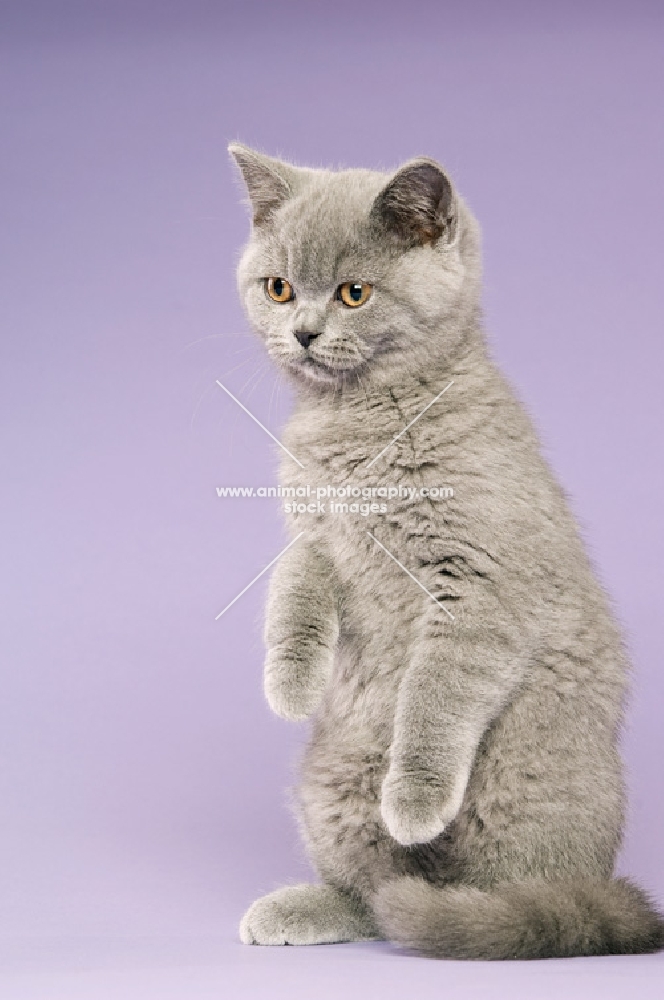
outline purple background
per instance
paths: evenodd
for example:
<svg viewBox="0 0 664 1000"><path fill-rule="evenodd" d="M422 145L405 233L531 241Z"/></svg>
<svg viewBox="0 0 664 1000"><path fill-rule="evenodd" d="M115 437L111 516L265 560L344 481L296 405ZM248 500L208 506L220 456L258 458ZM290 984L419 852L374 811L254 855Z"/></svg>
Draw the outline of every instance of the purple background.
<svg viewBox="0 0 664 1000"><path fill-rule="evenodd" d="M471 996L653 996L664 971L662 957L493 965L434 962L401 956L384 944L295 949L244 949L235 938L238 918L255 895L308 874L285 794L305 729L273 718L262 700L260 618L267 576L216 623L214 617L285 544L278 509L268 501L218 500L215 486L276 483L275 445L213 383L220 377L277 435L291 398L249 332L236 298L234 266L249 224L225 145L234 138L306 164L390 167L421 152L443 160L481 221L485 240L485 308L492 348L536 420L552 463L571 496L594 560L624 622L636 668L624 751L630 773L630 819L619 869L633 874L664 903L662 759L662 590L661 472L664 177L664 11L660 2L590 3L379 3L29 2L2 3L0 27L2 254L0 401L2 408L2 694L0 700L0 992L9 998L132 998L401 996L406 990L431 998L451 989Z"/></svg>

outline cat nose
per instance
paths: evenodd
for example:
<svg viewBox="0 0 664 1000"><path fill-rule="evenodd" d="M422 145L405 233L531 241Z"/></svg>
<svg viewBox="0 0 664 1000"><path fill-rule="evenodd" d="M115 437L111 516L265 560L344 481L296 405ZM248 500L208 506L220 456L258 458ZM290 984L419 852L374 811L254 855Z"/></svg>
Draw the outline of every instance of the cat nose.
<svg viewBox="0 0 664 1000"><path fill-rule="evenodd" d="M306 349L309 345L311 341L320 335L319 333L306 332L302 331L294 331L294 334L299 343Z"/></svg>

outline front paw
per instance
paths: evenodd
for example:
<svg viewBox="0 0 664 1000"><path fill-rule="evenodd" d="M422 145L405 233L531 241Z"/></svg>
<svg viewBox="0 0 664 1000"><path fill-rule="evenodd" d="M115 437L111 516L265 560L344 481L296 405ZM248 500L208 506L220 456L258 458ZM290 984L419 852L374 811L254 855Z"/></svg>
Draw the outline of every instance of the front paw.
<svg viewBox="0 0 664 1000"><path fill-rule="evenodd" d="M312 715L321 702L329 673L329 665L327 661L331 656L328 651L321 651L315 659L311 655L299 657L292 654L288 656L277 650L268 650L264 672L264 690L267 701L273 711L283 718L293 721L303 720Z"/></svg>
<svg viewBox="0 0 664 1000"><path fill-rule="evenodd" d="M460 782L450 795L432 775L400 775L389 770L382 786L381 814L390 835L398 842L404 846L429 842L439 835L456 816L461 806L465 784Z"/></svg>

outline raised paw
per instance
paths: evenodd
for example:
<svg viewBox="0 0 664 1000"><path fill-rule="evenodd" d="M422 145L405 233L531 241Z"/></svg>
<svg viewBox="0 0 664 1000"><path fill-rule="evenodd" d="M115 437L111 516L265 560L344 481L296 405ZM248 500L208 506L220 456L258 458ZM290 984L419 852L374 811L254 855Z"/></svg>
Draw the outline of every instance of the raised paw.
<svg viewBox="0 0 664 1000"><path fill-rule="evenodd" d="M405 846L429 842L439 835L456 816L460 808L465 788L465 780L449 794L438 782L426 776L400 775L389 771L382 785L381 804L381 814L389 833L396 841Z"/></svg>
<svg viewBox="0 0 664 1000"><path fill-rule="evenodd" d="M275 714L292 721L301 721L313 714L322 699L331 667L332 655L331 651L323 649L303 649L298 657L292 655L287 657L277 650L268 650L264 671L264 692L269 705Z"/></svg>
<svg viewBox="0 0 664 1000"><path fill-rule="evenodd" d="M274 945L310 945L377 938L379 934L368 911L357 901L330 886L305 884L281 888L255 901L244 915L240 924L240 938L244 944Z"/></svg>

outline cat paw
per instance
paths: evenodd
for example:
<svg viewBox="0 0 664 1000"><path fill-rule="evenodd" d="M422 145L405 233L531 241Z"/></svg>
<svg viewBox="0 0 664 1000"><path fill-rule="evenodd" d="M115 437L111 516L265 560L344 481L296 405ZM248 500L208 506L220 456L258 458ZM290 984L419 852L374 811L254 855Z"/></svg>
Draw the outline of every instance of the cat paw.
<svg viewBox="0 0 664 1000"><path fill-rule="evenodd" d="M298 887L285 887L257 900L251 905L242 918L239 929L240 938L243 944L273 945L304 944L309 943L310 929L307 922L303 922L301 908L298 904L297 891Z"/></svg>
<svg viewBox="0 0 664 1000"><path fill-rule="evenodd" d="M283 718L292 721L302 721L313 714L321 702L326 684L328 672L324 664L307 663L294 659L286 659L270 649L267 656L264 672L264 692L269 705L273 712Z"/></svg>
<svg viewBox="0 0 664 1000"><path fill-rule="evenodd" d="M245 944L268 945L309 945L371 939L378 936L378 932L369 913L358 903L330 886L306 884L281 888L255 901L243 916L239 930L241 941Z"/></svg>
<svg viewBox="0 0 664 1000"><path fill-rule="evenodd" d="M429 842L439 835L457 815L461 806L465 784L452 795L446 794L445 790L432 778L397 775L388 772L382 786L381 807L382 818L390 834L396 841L404 846Z"/></svg>

